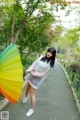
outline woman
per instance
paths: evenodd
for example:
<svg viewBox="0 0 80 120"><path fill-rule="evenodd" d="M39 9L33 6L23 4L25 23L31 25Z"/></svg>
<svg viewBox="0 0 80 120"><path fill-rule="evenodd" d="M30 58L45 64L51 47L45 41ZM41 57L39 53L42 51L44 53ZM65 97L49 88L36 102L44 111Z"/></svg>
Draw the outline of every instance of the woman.
<svg viewBox="0 0 80 120"><path fill-rule="evenodd" d="M45 75L54 65L55 60L56 52L55 48L49 48L47 51L45 56L41 56L34 62L33 63L29 68L30 69L26 70L26 74L27 72L28 74L27 73L25 77L25 81L27 81L27 86L25 94L25 97L23 99L23 103L26 103L28 98L28 94L30 94L31 102L31 106L30 110L26 113L26 116L30 116L34 113L34 109L36 101L36 95L35 97L36 91L38 88L40 84L42 77L45 76Z"/></svg>

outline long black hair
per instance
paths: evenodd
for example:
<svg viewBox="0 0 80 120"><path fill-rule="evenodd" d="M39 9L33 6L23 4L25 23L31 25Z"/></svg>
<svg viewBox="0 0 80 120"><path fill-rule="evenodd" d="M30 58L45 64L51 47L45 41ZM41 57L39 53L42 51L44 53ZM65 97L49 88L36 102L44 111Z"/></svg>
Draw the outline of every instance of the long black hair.
<svg viewBox="0 0 80 120"><path fill-rule="evenodd" d="M56 53L56 49L52 47L48 49L44 57L41 58L41 61L46 61L47 59L47 62L50 62L50 66L53 67L55 62ZM47 52L53 53L51 54L53 55L49 58L47 58Z"/></svg>

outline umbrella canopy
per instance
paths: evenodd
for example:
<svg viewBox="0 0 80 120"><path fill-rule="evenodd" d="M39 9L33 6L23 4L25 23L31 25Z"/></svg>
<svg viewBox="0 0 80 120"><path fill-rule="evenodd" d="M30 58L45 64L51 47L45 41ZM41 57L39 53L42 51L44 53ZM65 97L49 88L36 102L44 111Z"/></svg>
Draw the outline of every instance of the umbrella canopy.
<svg viewBox="0 0 80 120"><path fill-rule="evenodd" d="M20 97L22 93L23 77L23 69L21 61L19 52L17 47L15 46L17 45L12 44L10 45L4 50L0 56L0 91L3 95L4 96L10 101L13 103L14 103L18 102Z"/></svg>

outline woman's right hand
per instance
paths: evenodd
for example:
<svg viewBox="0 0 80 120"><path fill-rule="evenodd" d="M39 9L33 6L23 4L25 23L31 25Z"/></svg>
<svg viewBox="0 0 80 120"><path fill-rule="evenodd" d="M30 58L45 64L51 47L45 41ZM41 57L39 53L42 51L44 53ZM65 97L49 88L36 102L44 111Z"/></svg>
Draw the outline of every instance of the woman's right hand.
<svg viewBox="0 0 80 120"><path fill-rule="evenodd" d="M28 70L26 70L25 73L30 73L30 71Z"/></svg>
<svg viewBox="0 0 80 120"><path fill-rule="evenodd" d="M36 71L33 69L31 70L27 70L25 71L26 75L28 73L32 73Z"/></svg>

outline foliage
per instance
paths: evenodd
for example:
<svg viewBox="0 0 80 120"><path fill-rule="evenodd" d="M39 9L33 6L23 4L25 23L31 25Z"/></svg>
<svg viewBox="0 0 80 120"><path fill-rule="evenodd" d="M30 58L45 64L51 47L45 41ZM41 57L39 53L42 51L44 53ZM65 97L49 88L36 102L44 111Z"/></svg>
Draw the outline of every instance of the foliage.
<svg viewBox="0 0 80 120"><path fill-rule="evenodd" d="M72 54L76 60L80 61L80 46L78 45L76 45L72 50Z"/></svg>
<svg viewBox="0 0 80 120"><path fill-rule="evenodd" d="M80 66L76 64L71 64L69 67L72 71L78 73L79 75L80 71Z"/></svg>
<svg viewBox="0 0 80 120"><path fill-rule="evenodd" d="M59 52L60 53L64 54L66 50L68 54L69 49L74 47L79 37L79 34L76 34L79 32L80 28L77 28L69 30L65 30L62 26L58 26L53 29L51 25L56 23L57 22L53 13L54 10L59 11L59 8L63 10L65 10L67 6L66 4L62 4L50 5L49 3L51 2L48 0L3 0L2 2L1 0L0 11L1 11L0 16L1 16L0 21L0 36L3 36L2 38L0 37L0 39L1 45L6 46L11 43L15 43L19 45L21 56L24 56L24 53L22 52L28 53L25 55L25 60L27 56L33 52L37 52L39 53L45 48L48 46L55 46ZM78 52L73 52L76 54L73 54L75 57L79 59L79 49ZM67 12L67 16L69 14L70 10L68 10ZM75 50L76 51L75 48L72 52ZM49 5L49 7L47 6ZM63 33L63 37L62 35Z"/></svg>
<svg viewBox="0 0 80 120"><path fill-rule="evenodd" d="M59 59L64 59L64 54L59 54L57 53L56 57Z"/></svg>
<svg viewBox="0 0 80 120"><path fill-rule="evenodd" d="M1 93L0 96L0 101L4 99L4 97Z"/></svg>
<svg viewBox="0 0 80 120"><path fill-rule="evenodd" d="M6 45L10 44L11 42L15 43L15 42L20 46L20 50L23 51L27 46L32 52L35 51L40 51L40 49L42 49L48 45L49 41L45 34L45 30L49 27L50 27L51 23L55 20L54 19L48 11L45 11L45 6L46 8L45 3L43 6L42 1L36 0L38 1L32 0L34 1L28 1L22 0L24 1L20 0L21 1L16 0L14 3L14 0L13 1L12 3L7 5L7 3L8 2L2 1L6 3L2 6L3 11L6 11L3 13L5 13L3 17L3 23L2 21L3 26L2 27L1 32L4 36L6 39ZM39 10L38 14L37 15L33 14L37 11L35 10ZM43 1L44 3L46 2L44 1ZM22 6L25 5L25 7Z"/></svg>
<svg viewBox="0 0 80 120"><path fill-rule="evenodd" d="M25 69L28 69L29 66L35 61L36 57L32 55L29 56L28 57L26 61L24 61L24 58L22 58L23 59L23 63L22 63L24 67L24 71ZM23 57L24 57L24 56Z"/></svg>

